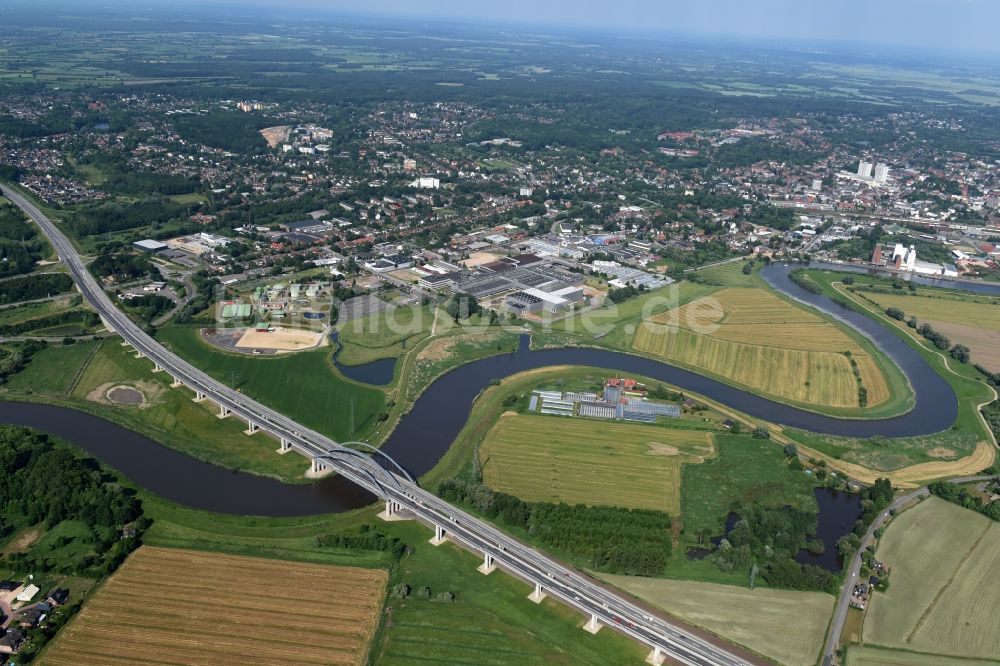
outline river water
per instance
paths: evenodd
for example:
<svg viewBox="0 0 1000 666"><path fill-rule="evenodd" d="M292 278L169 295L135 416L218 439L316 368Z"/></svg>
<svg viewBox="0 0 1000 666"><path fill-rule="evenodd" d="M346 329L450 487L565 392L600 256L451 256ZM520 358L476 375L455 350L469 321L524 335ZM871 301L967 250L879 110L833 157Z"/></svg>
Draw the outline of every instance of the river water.
<svg viewBox="0 0 1000 666"><path fill-rule="evenodd" d="M555 365L593 366L614 373L642 375L702 395L755 417L810 431L856 437L921 435L949 429L957 416L957 400L950 386L912 349L886 329L861 314L842 309L824 297L800 289L787 278L791 267L775 264L763 270L764 279L784 293L822 309L865 333L903 369L913 385L917 406L905 415L879 420L839 419L791 407L747 392L693 372L645 358L606 350L573 348L530 351L526 335L516 352L478 360L450 371L430 385L390 435L382 450L417 477L429 471L448 449L466 421L475 398L492 381L523 371ZM307 485L292 485L253 475L233 472L194 459L108 421L74 410L55 406L0 402L0 421L33 427L71 441L115 468L137 484L180 504L211 511L236 514L283 516L337 512L365 506L374 498L338 476ZM358 373L365 366L353 366Z"/></svg>

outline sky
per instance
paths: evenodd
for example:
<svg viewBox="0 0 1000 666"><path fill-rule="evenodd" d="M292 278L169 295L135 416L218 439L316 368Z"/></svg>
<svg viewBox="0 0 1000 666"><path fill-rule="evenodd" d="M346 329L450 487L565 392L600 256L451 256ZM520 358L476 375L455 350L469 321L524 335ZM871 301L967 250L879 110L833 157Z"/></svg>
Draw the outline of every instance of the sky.
<svg viewBox="0 0 1000 666"><path fill-rule="evenodd" d="M285 0L281 5L298 4L370 14L374 13L440 19L470 20L494 23L530 23L692 33L708 35L844 41L958 51L1000 51L1000 0L501 0L331 0ZM257 0L262 4L271 4L270 0Z"/></svg>

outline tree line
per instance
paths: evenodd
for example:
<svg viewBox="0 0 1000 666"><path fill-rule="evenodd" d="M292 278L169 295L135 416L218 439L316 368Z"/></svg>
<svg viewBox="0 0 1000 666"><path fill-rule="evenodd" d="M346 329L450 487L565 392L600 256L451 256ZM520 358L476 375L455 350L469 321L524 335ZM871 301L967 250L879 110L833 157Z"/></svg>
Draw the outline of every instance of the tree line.
<svg viewBox="0 0 1000 666"><path fill-rule="evenodd" d="M0 303L14 303L22 301L38 299L68 292L72 290L74 283L72 279L68 274L60 273L44 273L35 275L16 278L0 282Z"/></svg>
<svg viewBox="0 0 1000 666"><path fill-rule="evenodd" d="M460 480L451 480L440 484L437 494L447 501L464 504L505 525L526 530L529 535L547 546L584 561L588 567L603 572L629 575L658 576L665 572L672 548L671 521L667 514L659 511L605 506L569 505L564 503L526 502L514 496L494 491L481 483L470 483Z"/></svg>

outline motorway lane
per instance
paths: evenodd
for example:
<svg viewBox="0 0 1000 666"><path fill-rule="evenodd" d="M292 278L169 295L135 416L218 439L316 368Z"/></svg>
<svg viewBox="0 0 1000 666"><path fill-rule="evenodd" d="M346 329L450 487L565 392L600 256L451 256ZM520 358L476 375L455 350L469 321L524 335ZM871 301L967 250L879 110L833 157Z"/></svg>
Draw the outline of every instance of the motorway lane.
<svg viewBox="0 0 1000 666"><path fill-rule="evenodd" d="M700 637L687 634L664 620L653 617L623 597L612 593L585 577L511 538L492 526L454 507L405 479L387 472L367 456L344 447L218 382L162 347L119 310L87 270L72 244L51 221L23 196L7 188L0 188L4 194L38 224L69 269L82 293L108 324L134 347L191 389L209 395L213 401L290 443L293 448L311 458L321 458L345 477L383 498L395 500L423 522L444 526L454 539L477 551L488 553L504 568L529 582L538 584L570 606L597 617L601 622L652 647L658 647L672 660L694 666L737 666L745 662Z"/></svg>

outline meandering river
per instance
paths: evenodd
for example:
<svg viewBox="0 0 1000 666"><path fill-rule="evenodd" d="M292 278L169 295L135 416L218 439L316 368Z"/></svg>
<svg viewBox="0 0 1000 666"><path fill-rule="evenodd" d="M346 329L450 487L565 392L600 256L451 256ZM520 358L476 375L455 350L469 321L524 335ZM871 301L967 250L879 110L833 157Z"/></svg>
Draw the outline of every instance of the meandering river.
<svg viewBox="0 0 1000 666"><path fill-rule="evenodd" d="M697 393L760 419L816 432L856 437L921 435L949 429L957 415L957 399L950 386L913 349L887 329L859 313L844 310L825 297L802 290L788 279L789 265L773 264L762 271L765 279L777 289L834 316L864 333L900 367L913 386L916 402L911 412L891 418L872 420L835 418L785 405L683 369L638 356L606 350L573 348L531 351L525 335L517 352L481 359L452 370L431 384L401 420L382 448L417 478L428 471L441 459L465 423L474 400L490 381L528 370L557 365L593 366L620 373L641 375ZM250 515L288 516L337 512L365 506L375 499L338 476L307 485L293 485L249 474L233 472L196 460L101 418L72 409L48 405L0 402L0 421L35 428L74 443L129 477L133 482L179 504L216 512Z"/></svg>

